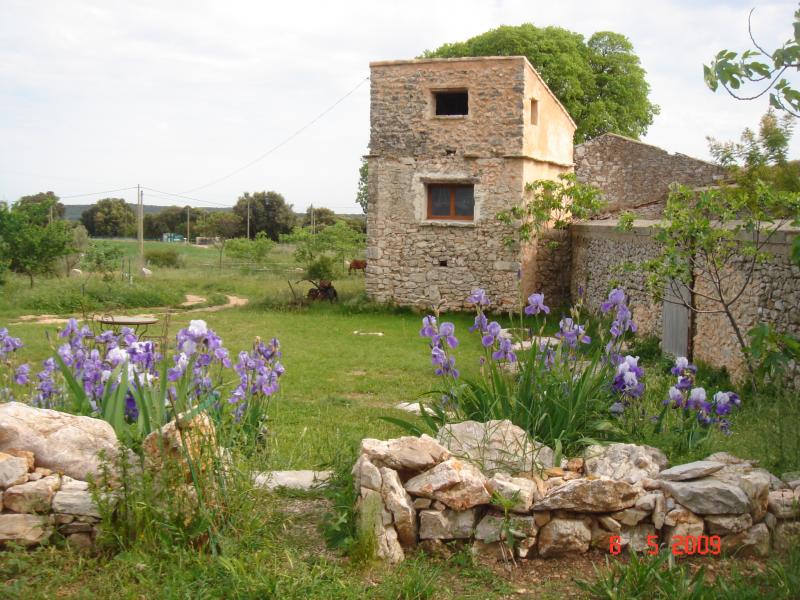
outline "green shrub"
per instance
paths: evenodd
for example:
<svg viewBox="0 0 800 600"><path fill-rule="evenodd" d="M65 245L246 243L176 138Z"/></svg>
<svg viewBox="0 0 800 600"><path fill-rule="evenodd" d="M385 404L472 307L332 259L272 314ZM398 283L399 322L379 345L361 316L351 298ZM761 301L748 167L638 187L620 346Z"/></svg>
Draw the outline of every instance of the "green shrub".
<svg viewBox="0 0 800 600"><path fill-rule="evenodd" d="M122 266L121 264L124 254L123 250L119 245L103 241L91 241L84 256L81 265L85 270L106 275Z"/></svg>
<svg viewBox="0 0 800 600"><path fill-rule="evenodd" d="M145 259L148 265L165 268L180 268L184 266L185 262L183 258L175 248L160 248L158 249L149 249L145 251Z"/></svg>
<svg viewBox="0 0 800 600"><path fill-rule="evenodd" d="M335 277L336 271L336 265L335 261L332 257L325 255L321 255L309 264L306 274L309 279L316 280L331 280Z"/></svg>

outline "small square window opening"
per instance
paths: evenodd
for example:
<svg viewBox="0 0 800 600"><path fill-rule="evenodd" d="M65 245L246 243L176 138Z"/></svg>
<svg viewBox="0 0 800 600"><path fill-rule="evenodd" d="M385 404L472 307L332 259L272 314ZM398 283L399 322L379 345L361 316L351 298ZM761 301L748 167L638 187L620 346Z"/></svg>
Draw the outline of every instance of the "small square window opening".
<svg viewBox="0 0 800 600"><path fill-rule="evenodd" d="M460 116L468 115L468 109L469 105L468 98L468 92L465 90L458 91L434 92L435 108L435 116Z"/></svg>

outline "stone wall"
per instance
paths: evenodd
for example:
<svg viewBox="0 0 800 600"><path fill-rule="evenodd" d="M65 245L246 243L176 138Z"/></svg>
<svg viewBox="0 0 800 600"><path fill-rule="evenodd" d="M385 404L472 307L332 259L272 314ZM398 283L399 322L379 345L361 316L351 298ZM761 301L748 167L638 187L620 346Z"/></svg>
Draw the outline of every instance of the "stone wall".
<svg viewBox="0 0 800 600"><path fill-rule="evenodd" d="M572 168L572 136L575 125L524 56L379 62L371 64L371 125L367 221L366 292L373 300L427 308L434 304L449 308L464 308L464 300L475 287L485 288L501 308L516 305L520 270L524 292L532 291L532 273L525 265L536 256L531 246L508 248L502 241L512 232L496 220L497 213L521 202L526 180L553 177ZM427 219L427 184L448 182L474 185L475 211L473 222ZM434 92L448 89L468 89L469 110L467 115L435 116ZM536 124L531 113L536 107Z"/></svg>
<svg viewBox="0 0 800 600"><path fill-rule="evenodd" d="M33 452L12 448L0 452L0 546L7 542L29 546L47 543L56 532L65 538L70 544L83 548L91 546L97 536L101 513L93 500L87 481L77 480L36 464L36 458Z"/></svg>
<svg viewBox="0 0 800 600"><path fill-rule="evenodd" d="M795 474L786 474L782 480L744 460L725 453L712 454L705 460L667 468L667 457L657 448L627 444L589 447L583 456L553 464L554 451L528 438L524 431L507 421L465 422L441 427L435 439L425 435L383 441L371 439L362 440L360 456L353 468L361 532L375 536L378 556L394 564L403 560L408 551L418 546L435 553L445 541L458 540L471 545L474 553L506 560L581 554L593 548L605 553L626 549L638 552L682 550L687 537L692 537L690 554L726 554L766 556L773 550L784 551L800 534L800 483Z"/></svg>
<svg viewBox="0 0 800 600"><path fill-rule="evenodd" d="M718 165L677 153L672 154L660 148L615 134L607 133L575 147L575 172L578 180L600 188L607 203L606 210L611 214L629 209L641 219L659 219L663 213L670 184L676 182L692 187L710 186L725 178L725 170Z"/></svg>
<svg viewBox="0 0 800 600"><path fill-rule="evenodd" d="M576 224L571 227L572 256L571 293L574 300L582 290L590 306L598 307L611 288L620 285L628 293L634 317L642 333L662 336L663 309L646 294L644 273L639 264L657 255L657 248L650 237L656 221L637 220L631 232L616 231L617 220L608 220ZM791 244L800 229L787 227L775 234L765 250L772 254L771 260L755 266L752 284L734 306L734 311L744 333L759 321L769 323L779 331L800 335L800 268L790 261ZM744 369L734 332L723 314L700 314L695 317L693 340L694 357L717 367L726 366L734 376L743 375ZM738 264L732 266L730 285L735 285L748 266L743 258Z"/></svg>

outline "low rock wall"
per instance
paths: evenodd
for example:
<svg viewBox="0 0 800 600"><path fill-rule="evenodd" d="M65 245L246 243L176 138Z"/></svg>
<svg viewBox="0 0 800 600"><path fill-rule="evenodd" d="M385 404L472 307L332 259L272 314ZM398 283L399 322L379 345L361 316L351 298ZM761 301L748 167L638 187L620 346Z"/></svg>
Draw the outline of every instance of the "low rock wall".
<svg viewBox="0 0 800 600"><path fill-rule="evenodd" d="M524 431L507 421L467 422L441 428L436 439L425 435L387 440L365 439L353 470L360 524L376 536L378 556L392 563L403 561L406 551L420 545L432 551L446 540L462 540L480 554L509 558L547 557L584 553L595 547L603 552L627 549L644 552L666 547L677 553L726 554L766 556L773 550L783 550L800 537L800 474L787 474L784 481L749 462L721 452L704 460L668 468L666 456L656 448L626 444L589 447L584 456L553 465L553 450L529 440Z"/></svg>
<svg viewBox="0 0 800 600"><path fill-rule="evenodd" d="M27 546L46 543L57 533L64 537L69 543L78 547L90 547L97 536L101 516L98 507L93 500L88 483L37 465L34 452L10 448L0 452L0 547L9 542Z"/></svg>

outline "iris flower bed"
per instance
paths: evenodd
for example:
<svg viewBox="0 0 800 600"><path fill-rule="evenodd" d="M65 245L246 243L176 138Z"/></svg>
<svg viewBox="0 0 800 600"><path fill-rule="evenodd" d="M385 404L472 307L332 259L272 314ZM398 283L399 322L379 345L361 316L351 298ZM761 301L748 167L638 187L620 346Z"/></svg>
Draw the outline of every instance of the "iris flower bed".
<svg viewBox="0 0 800 600"><path fill-rule="evenodd" d="M480 375L472 379L462 378L458 369L456 351L459 345L455 325L434 314L424 316L420 336L427 339L435 375L442 378L442 386L421 403L424 424L433 431L445 423L473 420L509 419L539 441L551 446L559 453L577 453L585 445L604 440L644 442L660 441L659 445L684 453L699 449L715 427L729 435L732 422L726 417L742 403L739 396L731 391L719 391L712 395L694 381L695 368L683 356L677 359L672 373L678 378L665 399L653 401L659 390L648 390L645 370L638 357L624 353L627 343L637 330L624 290L618 287L611 291L596 315L589 315L580 301L559 322L559 330L552 339L544 337L544 317L551 312L542 293L533 293L519 312L521 336L515 340L509 332L486 314L493 304L484 289L475 289L466 300L475 307L476 317L468 332L479 336L484 353L480 360ZM598 319L599 339L593 341L587 332L590 318ZM422 430L414 423L399 419L388 419L418 434Z"/></svg>

